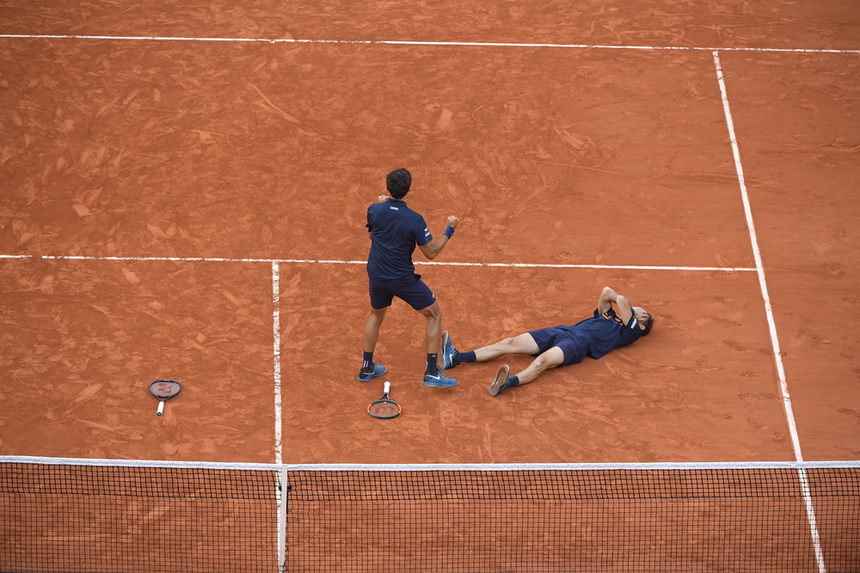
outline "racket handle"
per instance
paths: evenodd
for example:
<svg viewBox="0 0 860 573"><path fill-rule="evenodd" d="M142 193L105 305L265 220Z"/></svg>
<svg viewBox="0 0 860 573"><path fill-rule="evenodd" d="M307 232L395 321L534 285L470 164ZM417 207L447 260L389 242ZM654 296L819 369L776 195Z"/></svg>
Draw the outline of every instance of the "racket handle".
<svg viewBox="0 0 860 573"><path fill-rule="evenodd" d="M158 416L162 416L163 414L164 409L165 401L159 401L159 403L156 415Z"/></svg>
<svg viewBox="0 0 860 573"><path fill-rule="evenodd" d="M391 384L390 381L386 381L384 384L384 394L388 394L390 391Z"/></svg>

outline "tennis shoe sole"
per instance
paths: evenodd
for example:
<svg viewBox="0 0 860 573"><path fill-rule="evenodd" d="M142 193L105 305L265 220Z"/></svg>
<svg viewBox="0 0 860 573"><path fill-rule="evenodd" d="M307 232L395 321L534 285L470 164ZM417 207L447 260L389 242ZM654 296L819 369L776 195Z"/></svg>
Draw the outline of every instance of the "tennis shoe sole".
<svg viewBox="0 0 860 573"><path fill-rule="evenodd" d="M510 369L508 365L502 365L497 372L494 381L488 386L488 393L492 396L496 396L504 390L506 382L510 373Z"/></svg>

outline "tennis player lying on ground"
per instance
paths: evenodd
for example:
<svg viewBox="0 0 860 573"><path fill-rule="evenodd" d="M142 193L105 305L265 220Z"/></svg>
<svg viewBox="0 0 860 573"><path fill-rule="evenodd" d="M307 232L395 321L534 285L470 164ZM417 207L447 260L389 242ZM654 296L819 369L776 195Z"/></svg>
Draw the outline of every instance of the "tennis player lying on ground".
<svg viewBox="0 0 860 573"><path fill-rule="evenodd" d="M633 307L627 298L618 294L609 286L602 290L594 315L571 326L561 326L530 331L469 352L458 352L454 347L448 332L444 332L442 353L445 370L464 363L488 361L505 354L528 354L536 357L528 367L514 376L510 376L509 365L502 365L488 389L490 395L495 396L508 388L533 382L542 371L559 366L579 363L587 356L596 359L603 357L613 349L629 345L650 332L654 322L652 316L641 307Z"/></svg>

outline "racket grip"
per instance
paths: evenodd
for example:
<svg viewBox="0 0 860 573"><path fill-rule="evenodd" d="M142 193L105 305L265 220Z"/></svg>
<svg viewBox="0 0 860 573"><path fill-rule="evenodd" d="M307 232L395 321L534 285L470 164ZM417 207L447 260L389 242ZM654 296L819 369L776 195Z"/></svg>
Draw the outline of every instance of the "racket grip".
<svg viewBox="0 0 860 573"><path fill-rule="evenodd" d="M163 414L164 409L165 401L159 401L159 403L156 415L158 416L162 416Z"/></svg>
<svg viewBox="0 0 860 573"><path fill-rule="evenodd" d="M391 384L390 381L385 381L384 385L384 389L383 393L387 395L390 391Z"/></svg>

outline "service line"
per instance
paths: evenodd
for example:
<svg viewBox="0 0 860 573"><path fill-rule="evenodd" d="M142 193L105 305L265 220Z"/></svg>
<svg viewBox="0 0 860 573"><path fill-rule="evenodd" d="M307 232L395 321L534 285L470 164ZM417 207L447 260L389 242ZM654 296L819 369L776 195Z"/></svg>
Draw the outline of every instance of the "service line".
<svg viewBox="0 0 860 573"><path fill-rule="evenodd" d="M705 51L709 52L720 51L802 53L829 53L860 54L859 50L772 48L732 47L670 46L604 45L549 43L474 42L417 41L403 40L335 40L313 39L273 38L190 37L124 36L51 34L0 34L0 38L19 39L58 39L116 41L150 41L183 42L258 43L327 44L364 44L451 47L493 47L516 48L549 48L627 50L664 50L687 51Z"/></svg>
<svg viewBox="0 0 860 573"><path fill-rule="evenodd" d="M215 262L285 264L365 265L367 260L307 259L287 259L207 257L142 257L67 255L8 255L0 254L0 259L82 260L104 261L161 262ZM657 265L611 265L589 264L533 263L498 263L414 261L415 265L440 266L519 268L596 269L673 271L726 272L758 272L756 267L665 266Z"/></svg>

